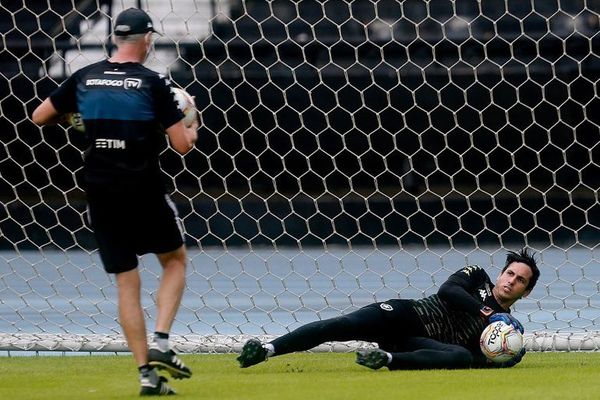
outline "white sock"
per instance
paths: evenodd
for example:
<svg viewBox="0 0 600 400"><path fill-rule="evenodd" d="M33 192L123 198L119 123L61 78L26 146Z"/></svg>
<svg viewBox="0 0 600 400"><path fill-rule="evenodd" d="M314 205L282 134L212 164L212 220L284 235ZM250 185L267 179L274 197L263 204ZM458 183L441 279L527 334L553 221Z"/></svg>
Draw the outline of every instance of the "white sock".
<svg viewBox="0 0 600 400"><path fill-rule="evenodd" d="M263 346L267 351L267 356L270 357L274 354L275 354L275 349L273 345L269 343L265 344Z"/></svg>
<svg viewBox="0 0 600 400"><path fill-rule="evenodd" d="M392 361L393 357L391 353L387 352L386 353L388 360L388 364L387 362L388 366Z"/></svg>
<svg viewBox="0 0 600 400"><path fill-rule="evenodd" d="M154 341L158 347L161 352L166 352L171 349L170 348L169 339L167 338L161 338L156 335L154 337Z"/></svg>

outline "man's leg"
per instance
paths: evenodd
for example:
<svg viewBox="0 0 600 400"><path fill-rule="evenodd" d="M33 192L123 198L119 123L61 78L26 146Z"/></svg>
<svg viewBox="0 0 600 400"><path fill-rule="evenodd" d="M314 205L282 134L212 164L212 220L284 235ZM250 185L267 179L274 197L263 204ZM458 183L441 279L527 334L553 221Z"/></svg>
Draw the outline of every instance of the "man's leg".
<svg viewBox="0 0 600 400"><path fill-rule="evenodd" d="M276 339L271 342L274 348L274 355L279 355L297 351L307 350L325 342L356 340L379 343L394 340L403 335L418 336L422 335L422 326L412 308L412 303L406 300L394 299L381 303L373 303L346 315L326 320L310 323Z"/></svg>
<svg viewBox="0 0 600 400"><path fill-rule="evenodd" d="M382 335L389 331L388 320L384 317L380 308L377 304L372 304L346 315L325 320L312 322L300 327L293 331L278 338L263 346L257 339L250 339L244 346L238 360L242 369L263 361L269 356L276 356L298 351L308 350L328 341L345 341L354 340L377 341Z"/></svg>
<svg viewBox="0 0 600 400"><path fill-rule="evenodd" d="M118 288L118 299L119 319L130 350L133 354L134 359L139 367L147 364L148 360L148 353L145 322L140 298L141 282L137 268L125 272L117 273L116 277Z"/></svg>
<svg viewBox="0 0 600 400"><path fill-rule="evenodd" d="M140 383L140 395L166 395L176 393L167 383L167 379L158 375L156 370L149 363L149 357L146 326L141 301L141 280L137 266L138 262L135 247L131 239L137 235L130 228L137 225L130 220L133 214L130 199L126 196L117 196L109 194L100 193L96 196L88 194L88 206L89 218L98 243L100 255L106 272L114 274L118 290L118 304L119 320L130 350L138 367ZM136 201L133 210L139 206Z"/></svg>
<svg viewBox="0 0 600 400"><path fill-rule="evenodd" d="M177 312L180 305L185 285L186 255L185 247L182 246L177 249L168 253L156 254L159 260L163 269L157 297L157 315L154 342L149 351L150 365L154 366L160 369L166 369L174 378L179 379L191 377L192 373L176 355L174 351L170 349L168 341L170 331Z"/></svg>
<svg viewBox="0 0 600 400"><path fill-rule="evenodd" d="M166 333L170 332L171 327L181 302L185 286L186 262L186 251L184 245L173 251L157 255L163 269L163 271L158 291L157 302L157 308L156 331Z"/></svg>
<svg viewBox="0 0 600 400"><path fill-rule="evenodd" d="M333 341L364 340L371 340L374 336L370 331L371 312L362 309L350 314L325 320L312 322L298 328L291 332L273 340L270 344L274 347L274 355L281 355L293 352L308 350L326 342Z"/></svg>
<svg viewBox="0 0 600 400"><path fill-rule="evenodd" d="M404 370L427 369L452 369L469 368L473 360L471 352L462 346L442 343L433 339L422 337L411 337L406 338L402 346L402 352L385 352L385 346L381 349L375 349L358 352L356 362L373 369L377 369L386 366L391 370L404 369Z"/></svg>
<svg viewBox="0 0 600 400"><path fill-rule="evenodd" d="M151 366L148 365L148 351L145 322L140 298L141 282L137 268L128 271L117 273L116 278L118 289L118 297L119 319L130 350L132 354L140 372L140 382L141 386L140 395L164 395L175 394L175 391L167 384L167 380L163 377L158 376Z"/></svg>

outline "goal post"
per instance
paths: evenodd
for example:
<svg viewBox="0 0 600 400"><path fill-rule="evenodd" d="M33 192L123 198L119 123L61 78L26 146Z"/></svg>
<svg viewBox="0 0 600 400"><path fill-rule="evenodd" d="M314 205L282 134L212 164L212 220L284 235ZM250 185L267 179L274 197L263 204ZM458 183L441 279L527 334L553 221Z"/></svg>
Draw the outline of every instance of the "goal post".
<svg viewBox="0 0 600 400"><path fill-rule="evenodd" d="M72 72L113 52L108 36L115 16L125 8L138 5L148 11L161 33L146 64L195 96L201 119L198 143L185 157L165 147L160 164L175 188L172 195L184 225L189 258L186 292L173 328L173 341L180 352L236 352L250 335L270 339L306 323L347 313L369 303L396 297L418 298L435 293L444 279L464 265L479 264L495 277L501 269L507 251L527 246L537 252L542 277L531 295L515 304L514 313L526 328L526 346L531 350L599 350L600 341L600 204L600 125L598 96L600 7L591 1L385 0L110 1L78 2L7 0L0 5L0 144L0 351L127 351L117 319L115 281L103 272L92 233L85 223L85 199L78 183L85 137L65 125L39 129L29 120L32 109ZM141 257L144 305L151 329L160 267L152 256ZM326 344L318 350L348 350L367 343Z"/></svg>

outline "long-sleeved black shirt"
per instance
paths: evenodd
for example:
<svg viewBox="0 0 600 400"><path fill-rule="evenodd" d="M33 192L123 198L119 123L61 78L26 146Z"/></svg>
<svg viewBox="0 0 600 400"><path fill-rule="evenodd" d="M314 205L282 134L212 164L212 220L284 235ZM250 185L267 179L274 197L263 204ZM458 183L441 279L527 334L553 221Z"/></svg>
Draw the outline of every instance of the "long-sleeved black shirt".
<svg viewBox="0 0 600 400"><path fill-rule="evenodd" d="M480 354L479 345L480 336L487 323L480 315L480 310L484 305L489 307L497 313L511 312L502 308L492 294L493 284L487 273L480 266L472 265L464 268L451 275L441 286L438 293L423 299L414 300L414 308L424 326L425 331L429 337L444 343L462 345L475 354Z"/></svg>

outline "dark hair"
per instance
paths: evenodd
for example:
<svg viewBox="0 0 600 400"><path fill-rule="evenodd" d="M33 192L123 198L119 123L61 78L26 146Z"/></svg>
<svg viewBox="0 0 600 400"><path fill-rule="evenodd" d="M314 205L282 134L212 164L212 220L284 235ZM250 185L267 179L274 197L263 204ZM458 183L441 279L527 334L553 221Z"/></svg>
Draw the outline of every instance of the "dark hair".
<svg viewBox="0 0 600 400"><path fill-rule="evenodd" d="M531 290L536 284L540 274L534 255L536 253L530 253L526 247L518 252L510 251L507 254L506 262L502 272L506 270L511 263L518 262L523 263L529 266L532 272L532 276L529 281L528 285L526 289Z"/></svg>

